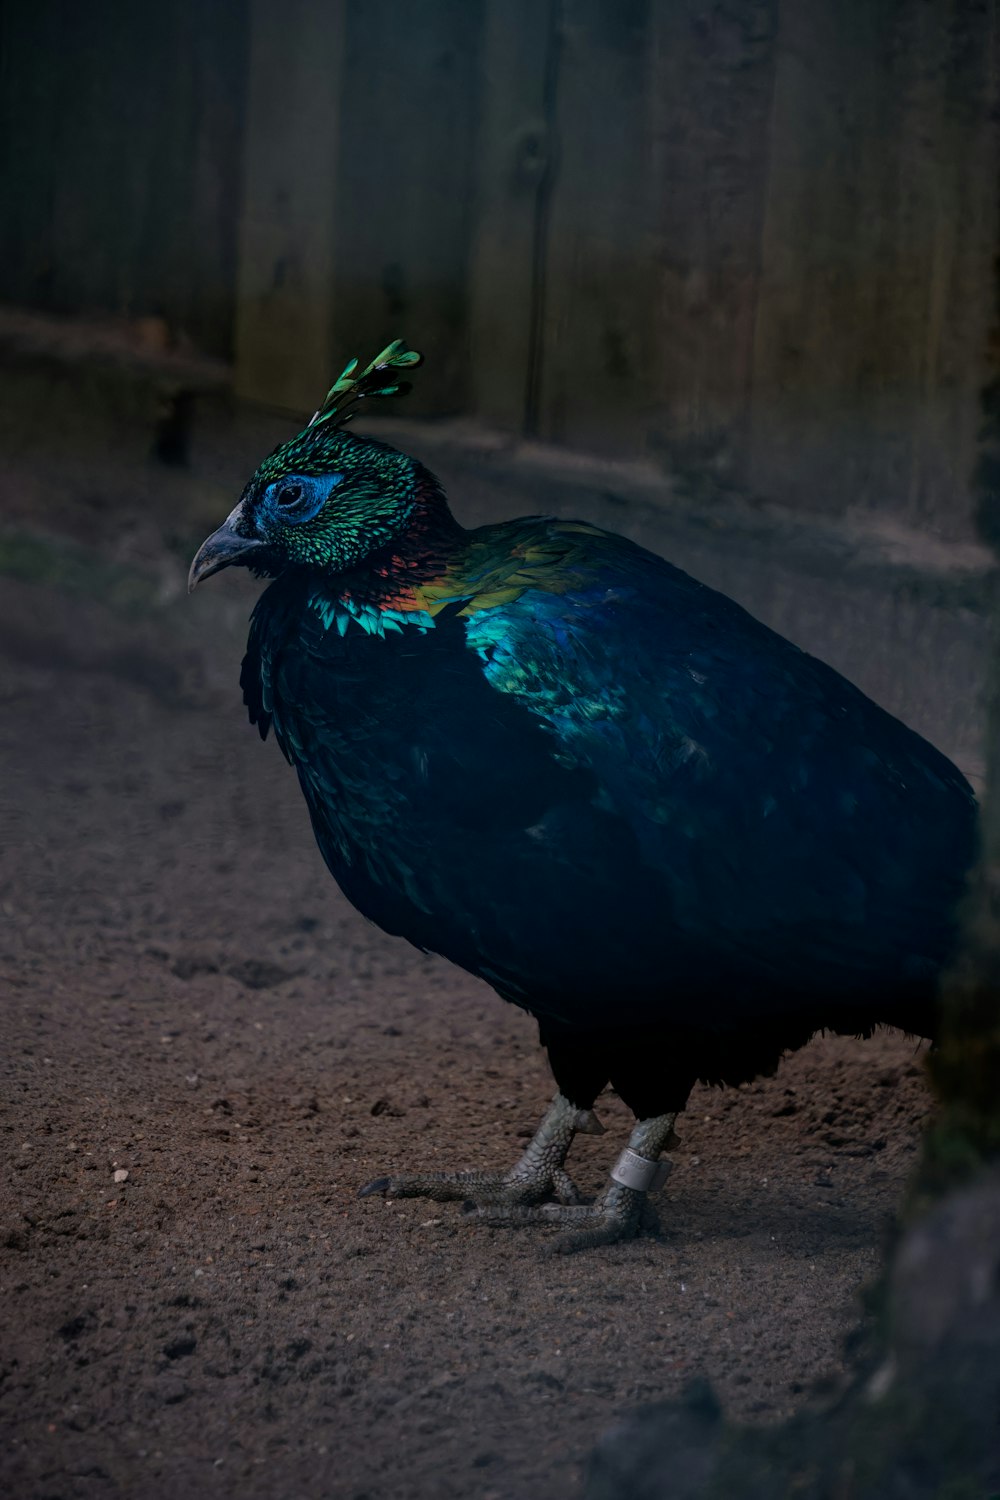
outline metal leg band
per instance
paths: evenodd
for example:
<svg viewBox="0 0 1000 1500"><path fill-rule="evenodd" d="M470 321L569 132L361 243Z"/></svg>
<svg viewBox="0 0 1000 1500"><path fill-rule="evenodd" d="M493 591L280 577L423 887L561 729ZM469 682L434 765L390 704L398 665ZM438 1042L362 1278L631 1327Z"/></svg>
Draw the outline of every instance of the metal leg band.
<svg viewBox="0 0 1000 1500"><path fill-rule="evenodd" d="M645 1157L625 1146L611 1171L611 1178L622 1186L639 1191L655 1190L663 1185L670 1173L672 1165L669 1161L655 1161Z"/></svg>

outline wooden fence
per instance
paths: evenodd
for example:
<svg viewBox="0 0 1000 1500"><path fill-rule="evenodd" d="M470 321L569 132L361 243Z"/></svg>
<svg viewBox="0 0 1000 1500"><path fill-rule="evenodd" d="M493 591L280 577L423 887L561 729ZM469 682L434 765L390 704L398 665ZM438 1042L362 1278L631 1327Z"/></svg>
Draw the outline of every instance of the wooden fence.
<svg viewBox="0 0 1000 1500"><path fill-rule="evenodd" d="M240 394L301 410L311 407L343 358L399 334L428 353L412 412L472 415L492 427L608 456L647 459L710 491L726 487L820 513L874 507L952 537L965 535L989 328L995 314L997 233L996 0L317 0L162 0L154 7L113 0L8 0L0 16L3 86L0 108L0 298L50 310L163 315L177 335L233 360Z"/></svg>

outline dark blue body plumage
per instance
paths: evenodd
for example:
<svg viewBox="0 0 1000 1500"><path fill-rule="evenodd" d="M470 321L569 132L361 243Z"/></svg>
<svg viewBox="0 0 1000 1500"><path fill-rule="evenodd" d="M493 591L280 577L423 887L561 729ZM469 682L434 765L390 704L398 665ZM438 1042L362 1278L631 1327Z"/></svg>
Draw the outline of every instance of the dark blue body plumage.
<svg viewBox="0 0 1000 1500"><path fill-rule="evenodd" d="M610 1077L640 1115L681 1107L695 1077L736 1081L767 1069L819 1027L862 1033L882 1021L932 1035L936 978L955 947L957 905L975 849L975 802L967 782L946 758L835 673L762 625L731 601L624 539L581 525L538 519L467 533L449 523L425 559L404 553L334 575L307 566L287 568L257 604L242 679L247 703L263 734L270 724L299 777L325 861L350 900L379 926L454 960L539 1017L560 1086L582 1105Z"/></svg>

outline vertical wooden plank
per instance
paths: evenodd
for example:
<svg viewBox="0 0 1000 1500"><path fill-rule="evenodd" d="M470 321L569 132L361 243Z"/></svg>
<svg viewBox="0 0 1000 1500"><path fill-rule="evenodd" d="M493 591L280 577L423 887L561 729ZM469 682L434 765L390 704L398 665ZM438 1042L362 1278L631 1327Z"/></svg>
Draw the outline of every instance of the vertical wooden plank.
<svg viewBox="0 0 1000 1500"><path fill-rule="evenodd" d="M337 355L330 349L333 308L333 247L339 122L341 117L346 0L284 0L280 7L271 0L251 0L249 79L239 246L235 384L238 395L302 411L315 409L336 373Z"/></svg>
<svg viewBox="0 0 1000 1500"><path fill-rule="evenodd" d="M3 205L4 254L0 262L0 297L47 311L162 316L174 336L223 356L231 351L236 206L244 63L244 14L242 4L205 7L196 0L167 0L154 7L121 6L114 0L95 0L83 7L64 0L8 5L0 13L3 77L0 93L0 201Z"/></svg>
<svg viewBox="0 0 1000 1500"><path fill-rule="evenodd" d="M468 356L468 266L474 192L475 138L478 113L477 69L482 17L481 0L423 0L416 6L394 0L366 0L347 9L342 125L337 187L334 321L338 358L375 349L398 335L426 354L428 363L407 402L407 415L466 411L470 404Z"/></svg>
<svg viewBox="0 0 1000 1500"><path fill-rule="evenodd" d="M755 490L784 502L830 512L878 508L952 536L971 533L969 487L991 291L996 172L992 82L992 5L975 0L870 0L866 5L839 6L832 0L803 0L782 13L755 343L748 479Z"/></svg>
<svg viewBox="0 0 1000 1500"><path fill-rule="evenodd" d="M532 368L536 359L544 208L551 184L554 160L550 113L554 80L553 0L486 0L479 76L481 104L477 161L476 216L470 274L470 332L472 384L475 410L492 427L520 433L526 426Z"/></svg>
<svg viewBox="0 0 1000 1500"><path fill-rule="evenodd" d="M876 410L894 339L891 330L877 323L879 264L886 252L886 162L895 121L886 66L891 57L895 0L838 8L829 0L803 0L798 6L783 8L776 73L767 201L762 236L762 266L756 323L748 475L750 486L769 497L819 510L842 510L862 492L873 431L887 415ZM891 488L900 481L891 471L882 475Z"/></svg>
<svg viewBox="0 0 1000 1500"><path fill-rule="evenodd" d="M635 453L640 450L653 401L651 382L656 334L648 314L653 295L651 141L648 125L650 0L562 0L559 71L555 110L558 162L549 220L545 262L543 347L538 426L541 437L607 453Z"/></svg>
<svg viewBox="0 0 1000 1500"><path fill-rule="evenodd" d="M651 414L646 443L651 457L663 458L689 485L709 487L739 483L752 364L761 228L765 198L778 0L732 0L724 6L706 7L701 0L657 0L653 10L651 129L653 145L651 168L655 198L655 284L648 312L656 337L652 380L658 408Z"/></svg>
<svg viewBox="0 0 1000 1500"><path fill-rule="evenodd" d="M162 207L158 223L148 225L140 253L145 264L155 263L155 242L165 257L172 304L178 307L178 322L198 343L231 360L234 355L238 226L240 210L240 169L244 138L248 49L248 15L245 0L227 0L226 4L207 7L199 0L180 0L175 36L180 105L165 112L159 122L156 159L151 165L151 195L155 200L158 184L169 180L182 141L187 174L184 187L186 202L177 194Z"/></svg>
<svg viewBox="0 0 1000 1500"><path fill-rule="evenodd" d="M567 0L557 95L558 159L547 256L543 426L546 436L588 448L666 463L693 483L730 484L739 480L750 378L773 81L777 0L733 0L724 6L705 7L701 0L652 0L613 7L597 0Z"/></svg>
<svg viewBox="0 0 1000 1500"><path fill-rule="evenodd" d="M899 383L914 389L903 431L904 479L895 503L909 521L950 537L974 534L972 478L981 421L980 393L986 380L988 328L994 318L1000 137L997 128L997 17L995 0L917 0L904 14L905 26L899 28L902 96L892 180L898 192L892 261L882 271L879 300L889 309L900 304L899 288L910 280L909 327L899 335L909 353ZM912 284L914 263L924 268L922 286ZM924 254L913 257L913 244L924 244Z"/></svg>

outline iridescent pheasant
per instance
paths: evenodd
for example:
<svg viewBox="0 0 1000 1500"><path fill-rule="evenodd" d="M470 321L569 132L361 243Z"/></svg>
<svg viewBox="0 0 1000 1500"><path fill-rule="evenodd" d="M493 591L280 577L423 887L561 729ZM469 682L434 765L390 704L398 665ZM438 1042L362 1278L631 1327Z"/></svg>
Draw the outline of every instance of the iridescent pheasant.
<svg viewBox="0 0 1000 1500"><path fill-rule="evenodd" d="M452 960L537 1017L559 1092L521 1159L506 1173L408 1174L378 1178L362 1191L468 1201L488 1222L559 1224L565 1249L634 1234L645 1192L660 1179L675 1120L696 1080L734 1084L774 1070L781 1055L821 1029L864 1034L881 1022L933 1036L936 980L955 946L955 910L975 848L975 802L967 782L946 758L844 680L718 594L626 539L583 523L532 517L467 532L453 519L438 481L416 460L343 424L360 398L401 393L400 374L420 359L396 341L359 375L353 360L307 428L262 462L227 521L202 546L192 564L190 585L233 563L274 579L254 610L241 681L251 720L274 737L297 772L324 860L350 902L382 928ZM598 1201L583 1204L564 1166L575 1131L599 1131L592 1106L610 1082L638 1122Z"/></svg>

